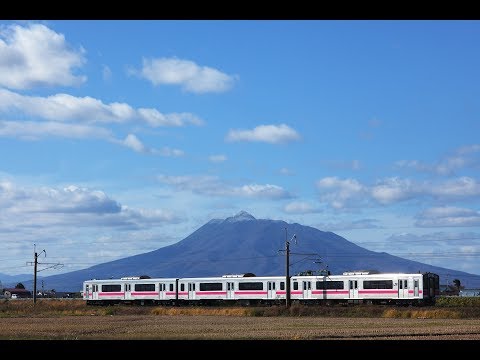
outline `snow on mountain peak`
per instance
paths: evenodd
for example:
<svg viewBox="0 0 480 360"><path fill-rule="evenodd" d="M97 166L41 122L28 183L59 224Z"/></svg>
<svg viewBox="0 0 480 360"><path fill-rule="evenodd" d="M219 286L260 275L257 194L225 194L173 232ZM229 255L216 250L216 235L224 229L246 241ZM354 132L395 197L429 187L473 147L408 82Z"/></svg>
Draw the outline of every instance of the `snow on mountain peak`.
<svg viewBox="0 0 480 360"><path fill-rule="evenodd" d="M247 221L256 220L256 218L247 212L245 211L240 211L240 212L235 215L236 216L226 218L225 221L228 222L232 222Z"/></svg>

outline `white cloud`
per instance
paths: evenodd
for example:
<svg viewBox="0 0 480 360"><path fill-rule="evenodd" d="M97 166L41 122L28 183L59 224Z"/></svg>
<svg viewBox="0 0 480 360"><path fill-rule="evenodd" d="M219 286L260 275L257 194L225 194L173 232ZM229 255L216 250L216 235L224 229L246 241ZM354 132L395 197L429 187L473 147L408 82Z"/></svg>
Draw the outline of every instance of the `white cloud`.
<svg viewBox="0 0 480 360"><path fill-rule="evenodd" d="M128 134L124 141L123 142L124 145L132 149L137 152L146 152L146 148L143 144L136 136L132 134Z"/></svg>
<svg viewBox="0 0 480 360"><path fill-rule="evenodd" d="M472 178L468 177L460 177L460 178L449 180L442 183L437 184L433 184L429 187L427 191L433 195L441 199L448 198L456 198L475 197L480 196L480 183L476 180Z"/></svg>
<svg viewBox="0 0 480 360"><path fill-rule="evenodd" d="M179 113L161 114L158 110L150 108L141 108L137 110L141 119L145 120L148 124L154 127L163 126L170 126L179 127L184 125L189 124L200 126L204 124L204 121L196 116L190 113Z"/></svg>
<svg viewBox="0 0 480 360"><path fill-rule="evenodd" d="M184 151L177 149L173 149L168 147L164 147L161 149L154 149L150 150L155 154L158 154L165 157L180 157L184 155Z"/></svg>
<svg viewBox="0 0 480 360"><path fill-rule="evenodd" d="M315 213L320 212L322 211L311 204L307 202L297 201L296 201L285 205L283 209L286 213L296 214L300 214Z"/></svg>
<svg viewBox="0 0 480 360"><path fill-rule="evenodd" d="M111 133L109 130L99 127L77 124L67 124L55 122L12 121L4 121L0 120L0 137L6 137L19 138L25 140L38 140L50 137L57 137L83 139L93 138L110 140L113 138Z"/></svg>
<svg viewBox="0 0 480 360"><path fill-rule="evenodd" d="M218 154L220 155L213 155L209 156L209 161L214 163L218 163L225 162L227 160L227 156L222 154Z"/></svg>
<svg viewBox="0 0 480 360"><path fill-rule="evenodd" d="M342 180L335 177L327 177L317 181L321 200L330 203L331 206L338 209L349 207L357 207L360 205L371 205L375 203L386 205L392 204L412 199L429 198L446 201L467 200L475 198L480 196L480 183L474 179L469 177L462 177L442 182L426 181L418 182L408 179L402 179L397 177L387 178L379 181L374 185L364 185L354 179L348 179Z"/></svg>
<svg viewBox="0 0 480 360"><path fill-rule="evenodd" d="M232 86L237 76L231 76L211 67L201 66L192 61L175 58L165 58L149 59L143 58L143 66L140 72L140 75L151 82L155 85L181 85L184 90L195 93L222 92L229 90Z"/></svg>
<svg viewBox="0 0 480 360"><path fill-rule="evenodd" d="M435 207L427 209L418 215L415 225L421 227L457 227L480 226L480 212L474 210L463 208L445 206L443 207Z"/></svg>
<svg viewBox="0 0 480 360"><path fill-rule="evenodd" d="M45 228L49 226L106 227L138 228L155 226L164 223L177 223L182 219L169 210L156 209L152 210L144 209L132 209L121 205L102 191L85 188L72 185L61 188L42 187L38 188L26 188L17 186L10 181L2 180L0 184L0 206L2 210L0 217L0 232L9 227L19 228L15 231L27 228Z"/></svg>
<svg viewBox="0 0 480 360"><path fill-rule="evenodd" d="M377 201L382 204L388 204L411 198L418 192L418 188L408 179L402 179L395 177L391 178L388 178L384 180L373 186L370 190L371 196Z"/></svg>
<svg viewBox="0 0 480 360"><path fill-rule="evenodd" d="M396 162L395 165L398 168L403 168L412 169L419 172L433 173L434 174L445 176L453 175L457 170L478 165L480 162L478 155L480 152L480 145L476 144L472 145L464 146L455 150L452 154L441 159L437 162L430 164L422 162L418 160L401 160Z"/></svg>
<svg viewBox="0 0 480 360"><path fill-rule="evenodd" d="M300 139L300 135L293 129L285 124L278 125L260 125L251 130L230 130L226 137L226 141L235 142L241 141L260 142L265 142L273 144L290 142L291 141L296 141Z"/></svg>
<svg viewBox="0 0 480 360"><path fill-rule="evenodd" d="M217 196L227 196L242 197L257 198L280 199L291 198L290 194L280 186L268 184L263 185L257 184L250 184L239 186L233 186L225 183L215 176L171 176L162 174L156 178L161 182L170 185L181 191L191 191L198 194Z"/></svg>
<svg viewBox="0 0 480 360"><path fill-rule="evenodd" d="M16 24L0 27L0 85L14 89L27 89L37 86L52 86L57 85L64 86L77 85L86 81L86 76L75 75L73 70L82 66L85 62L83 49L73 50L67 43L63 34L58 33L41 24L30 24L22 26Z"/></svg>
<svg viewBox="0 0 480 360"><path fill-rule="evenodd" d="M235 196L245 197L260 198L280 199L284 198L288 198L291 196L282 187L275 185L267 184L263 185L257 184L249 184L238 187L234 187L230 189L231 194Z"/></svg>
<svg viewBox="0 0 480 360"><path fill-rule="evenodd" d="M324 231L339 231L359 229L366 229L379 228L379 226L375 224L379 220L371 219L360 219L362 220L350 221L345 221L334 223L320 224L316 227Z"/></svg>
<svg viewBox="0 0 480 360"><path fill-rule="evenodd" d="M342 180L336 177L327 177L317 181L317 188L322 192L321 199L330 203L331 206L338 209L342 208L351 203L351 202L364 197L366 190L366 188L355 179L348 179Z"/></svg>
<svg viewBox="0 0 480 360"><path fill-rule="evenodd" d="M63 122L66 121L78 121L90 123L123 123L136 120L141 120L154 127L163 126L183 126L187 124L202 125L203 121L193 114L187 113L178 113L162 114L157 109L151 108L140 108L136 110L126 103L120 103L116 102L108 104L103 103L102 101L91 97L77 97L67 94L58 94L46 97L29 96L23 95L4 89L0 89L0 111L6 113L11 113L15 114L19 112L28 115L48 120Z"/></svg>
<svg viewBox="0 0 480 360"><path fill-rule="evenodd" d="M112 133L107 129L100 127L86 125L68 124L56 122L8 121L4 121L0 120L0 137L9 137L29 141L41 140L47 138L54 137L78 139L98 139L125 146L137 152L158 155L166 157L179 157L185 155L182 150L165 147L158 149L150 148L146 146L133 134L128 134L124 140L120 140L114 137Z"/></svg>

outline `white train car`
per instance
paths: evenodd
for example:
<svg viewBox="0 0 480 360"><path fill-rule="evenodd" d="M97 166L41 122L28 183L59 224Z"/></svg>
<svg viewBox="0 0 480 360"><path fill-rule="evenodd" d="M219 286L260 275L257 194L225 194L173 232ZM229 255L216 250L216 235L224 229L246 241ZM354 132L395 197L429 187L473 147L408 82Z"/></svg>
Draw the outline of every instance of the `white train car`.
<svg viewBox="0 0 480 360"><path fill-rule="evenodd" d="M89 304L97 304L101 305L125 303L168 305L196 304L201 305L230 304L237 303L241 305L270 304L284 303L286 299L286 276L270 276L258 277L253 274L248 273L239 275L227 275L216 277L168 278L152 278L128 277L117 279L85 281L83 285L83 298ZM421 305L434 303L435 297L439 295L439 278L437 274L429 273L370 273L363 270L353 272L346 272L341 275L324 275L291 276L290 281L290 298L292 303L313 304L356 303Z"/></svg>
<svg viewBox="0 0 480 360"><path fill-rule="evenodd" d="M439 293L438 275L430 273L371 273L364 271L346 272L341 275L317 276L292 276L291 295L292 302L309 303L348 303L407 304L433 303L434 299Z"/></svg>
<svg viewBox="0 0 480 360"><path fill-rule="evenodd" d="M150 304L155 304L163 302L170 302L174 303L177 298L177 292L176 287L177 279L173 278L160 278L156 279L137 277L125 277L118 279L99 280L94 279L83 282L82 296L88 305L95 304L100 305L104 305L124 303L136 303L141 305Z"/></svg>
<svg viewBox="0 0 480 360"><path fill-rule="evenodd" d="M266 303L273 303L285 298L285 277L277 276L262 277L252 276L248 274L242 274L240 275L225 275L221 277L182 278L178 280L179 289L178 298L185 303L202 305L205 304L212 304L224 302L229 303L237 302L246 305Z"/></svg>

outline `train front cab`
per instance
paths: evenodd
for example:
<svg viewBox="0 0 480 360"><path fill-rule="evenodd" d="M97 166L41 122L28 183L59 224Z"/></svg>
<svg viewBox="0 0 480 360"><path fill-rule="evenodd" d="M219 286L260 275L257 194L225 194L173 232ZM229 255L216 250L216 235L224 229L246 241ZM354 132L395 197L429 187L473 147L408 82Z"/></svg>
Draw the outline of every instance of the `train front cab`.
<svg viewBox="0 0 480 360"><path fill-rule="evenodd" d="M436 298L440 295L439 276L438 274L428 272L423 274L423 303L428 304L426 305L431 305L435 304Z"/></svg>

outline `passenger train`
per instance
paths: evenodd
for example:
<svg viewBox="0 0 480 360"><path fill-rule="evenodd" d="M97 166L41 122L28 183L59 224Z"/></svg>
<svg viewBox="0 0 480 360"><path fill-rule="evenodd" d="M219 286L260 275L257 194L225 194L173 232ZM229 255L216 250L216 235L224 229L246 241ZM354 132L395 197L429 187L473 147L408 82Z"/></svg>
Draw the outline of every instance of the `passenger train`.
<svg viewBox="0 0 480 360"><path fill-rule="evenodd" d="M88 305L138 304L143 305L223 305L234 304L243 306L284 304L286 300L286 276L256 276L251 273L235 275L225 275L217 277L177 278L151 278L147 276L102 280L91 279L83 283L82 296ZM338 303L347 304L369 303L373 304L416 305L432 305L439 294L439 275L430 272L420 273L374 273L367 271L352 271L337 275L299 275L290 277L290 303L329 305Z"/></svg>

